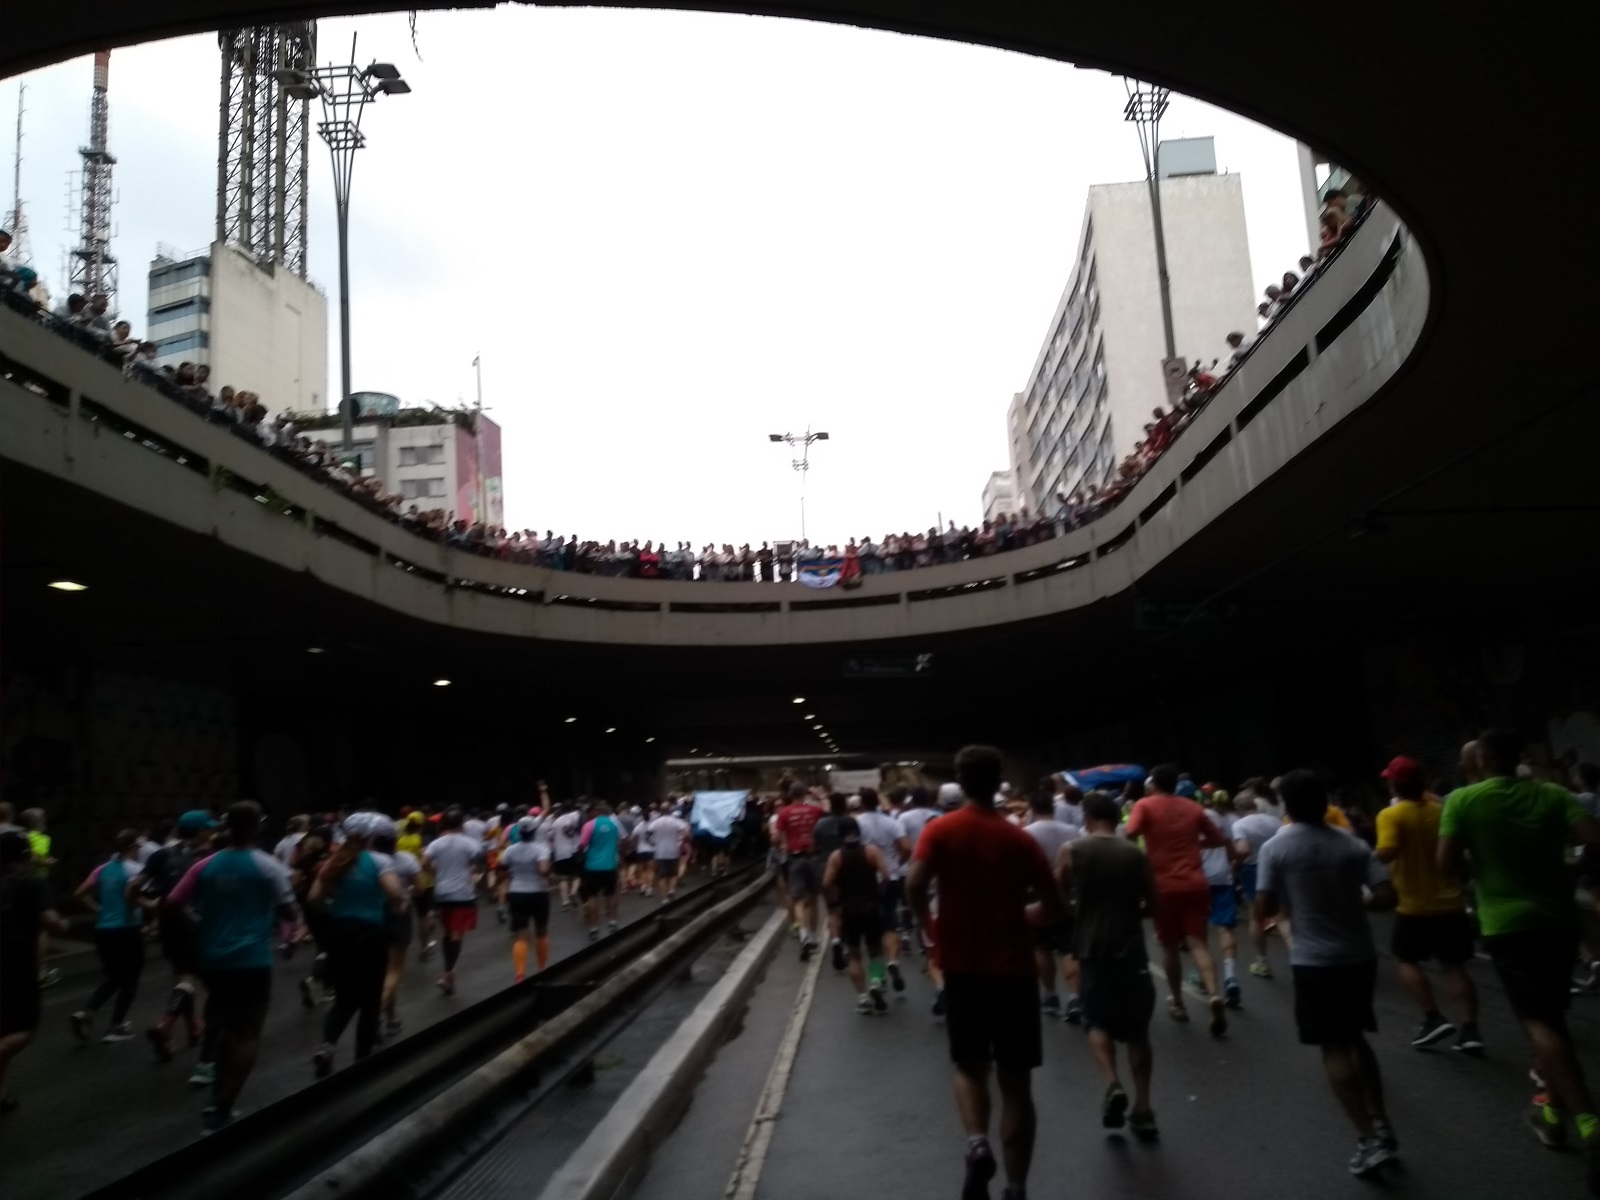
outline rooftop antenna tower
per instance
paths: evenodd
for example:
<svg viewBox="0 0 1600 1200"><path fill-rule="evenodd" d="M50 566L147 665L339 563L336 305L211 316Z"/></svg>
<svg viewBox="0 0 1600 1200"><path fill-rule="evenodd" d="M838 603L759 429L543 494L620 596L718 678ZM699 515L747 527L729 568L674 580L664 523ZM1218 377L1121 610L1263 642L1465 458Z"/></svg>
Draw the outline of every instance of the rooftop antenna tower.
<svg viewBox="0 0 1600 1200"><path fill-rule="evenodd" d="M315 66L316 26L314 20L220 31L221 68L216 239L247 254L268 271L282 265L301 279L306 276L310 101L290 96L282 83L284 71L309 71Z"/></svg>
<svg viewBox="0 0 1600 1200"><path fill-rule="evenodd" d="M14 157L13 207L3 224L13 234L11 251L14 261L19 264L31 265L31 249L28 238L28 225L21 192L22 147L26 84L19 84Z"/></svg>
<svg viewBox="0 0 1600 1200"><path fill-rule="evenodd" d="M117 286L117 264L111 249L112 178L115 159L108 151L109 101L108 93L109 49L95 53L89 144L80 148L82 167L80 199L79 244L70 254L68 290L89 296L102 292L111 298L114 312Z"/></svg>

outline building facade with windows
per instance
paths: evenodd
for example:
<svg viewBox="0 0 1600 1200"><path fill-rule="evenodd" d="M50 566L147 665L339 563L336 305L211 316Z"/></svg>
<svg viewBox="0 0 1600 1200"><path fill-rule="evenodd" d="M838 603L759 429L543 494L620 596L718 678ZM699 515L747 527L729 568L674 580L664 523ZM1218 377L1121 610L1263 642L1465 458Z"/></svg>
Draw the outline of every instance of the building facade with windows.
<svg viewBox="0 0 1600 1200"><path fill-rule="evenodd" d="M1058 497L1101 486L1142 439L1155 409L1168 404L1162 369L1165 347L1149 187L1139 182L1094 185L1089 189L1078 250L1065 288L1024 391L1015 394L1007 411L1008 443L1017 504L1035 512L1053 512ZM1162 142L1161 197L1176 350L1179 357L1208 363L1225 353L1228 331L1253 332L1257 325L1240 175L1217 173L1210 138Z"/></svg>
<svg viewBox="0 0 1600 1200"><path fill-rule="evenodd" d="M1015 514L1019 507L1014 478L1010 470L992 472L982 492L983 517L986 522L1004 514Z"/></svg>
<svg viewBox="0 0 1600 1200"><path fill-rule="evenodd" d="M267 269L237 250L217 242L204 252L184 254L160 247L150 266L146 339L156 343L158 364L175 366L182 362L210 365L212 389L226 385L258 393L268 410L322 411L328 404L328 322L326 296L313 285L283 268Z"/></svg>

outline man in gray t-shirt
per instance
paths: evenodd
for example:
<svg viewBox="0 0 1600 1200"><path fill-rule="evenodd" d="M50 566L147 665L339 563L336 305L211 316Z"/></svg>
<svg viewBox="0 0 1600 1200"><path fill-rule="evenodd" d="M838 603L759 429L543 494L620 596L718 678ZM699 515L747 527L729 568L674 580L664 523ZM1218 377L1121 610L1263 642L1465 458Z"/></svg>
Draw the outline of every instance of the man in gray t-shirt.
<svg viewBox="0 0 1600 1200"><path fill-rule="evenodd" d="M1349 1166L1352 1175L1368 1175L1397 1157L1398 1144L1387 1117L1378 1064L1364 1033L1378 1030L1373 1005L1376 980L1376 955L1366 911L1394 907L1395 895L1386 870L1367 844L1325 824L1327 792L1315 773L1300 769L1285 775L1280 792L1291 823L1260 846L1256 909L1263 921L1286 911L1294 925L1291 959L1295 986L1295 1014L1301 1043L1320 1046L1328 1081L1356 1128L1359 1141Z"/></svg>

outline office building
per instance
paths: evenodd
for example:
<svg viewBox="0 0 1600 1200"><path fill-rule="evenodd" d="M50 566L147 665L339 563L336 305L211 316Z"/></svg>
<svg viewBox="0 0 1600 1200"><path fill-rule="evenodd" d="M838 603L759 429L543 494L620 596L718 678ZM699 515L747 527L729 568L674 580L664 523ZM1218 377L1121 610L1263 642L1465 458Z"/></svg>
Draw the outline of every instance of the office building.
<svg viewBox="0 0 1600 1200"><path fill-rule="evenodd" d="M1017 504L1036 512L1053 510L1055 497L1098 486L1115 474L1117 463L1141 441L1154 410L1169 403L1161 365L1166 356L1149 187L1142 181L1091 186L1088 194L1079 246L1066 286L1024 390L1014 395L1007 413L1008 437ZM1253 331L1257 323L1240 176L1217 173L1211 138L1163 141L1160 186L1176 353L1189 362L1219 358L1230 330Z"/></svg>
<svg viewBox="0 0 1600 1200"><path fill-rule="evenodd" d="M1010 470L992 472L982 492L983 517L985 521L991 520L1003 514L1016 514L1019 508L1014 478Z"/></svg>
<svg viewBox="0 0 1600 1200"><path fill-rule="evenodd" d="M227 385L257 393L268 410L322 411L328 404L328 321L326 296L314 285L276 263L264 266L232 246L215 243L207 251L184 254L160 246L150 266L146 338L157 345L157 362L164 366L187 362L210 365L212 389Z"/></svg>

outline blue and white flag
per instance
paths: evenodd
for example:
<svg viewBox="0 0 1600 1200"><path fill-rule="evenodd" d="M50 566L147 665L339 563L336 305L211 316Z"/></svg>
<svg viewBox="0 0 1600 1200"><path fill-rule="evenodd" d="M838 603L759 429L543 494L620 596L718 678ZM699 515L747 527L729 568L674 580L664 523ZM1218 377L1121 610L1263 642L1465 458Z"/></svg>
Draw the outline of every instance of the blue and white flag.
<svg viewBox="0 0 1600 1200"><path fill-rule="evenodd" d="M825 588L837 585L840 581L844 560L840 558L823 558L797 564L796 578L802 585L813 588Z"/></svg>

